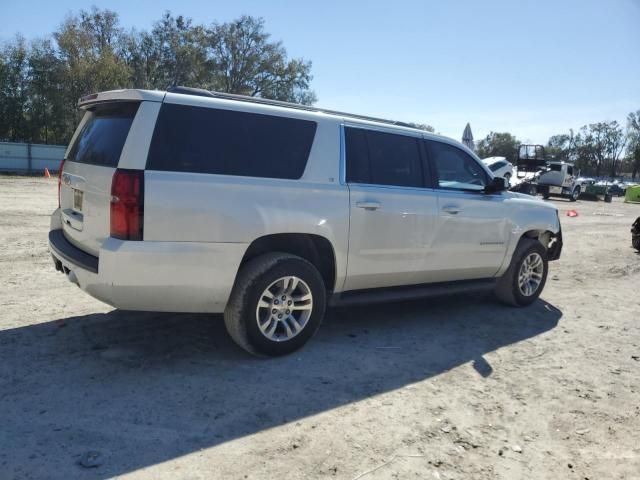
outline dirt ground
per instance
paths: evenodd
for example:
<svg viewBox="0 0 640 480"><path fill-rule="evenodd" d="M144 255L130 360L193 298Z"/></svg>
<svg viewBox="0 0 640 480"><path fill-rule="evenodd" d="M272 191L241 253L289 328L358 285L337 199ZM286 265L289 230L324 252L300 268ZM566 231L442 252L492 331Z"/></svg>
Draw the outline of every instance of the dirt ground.
<svg viewBox="0 0 640 480"><path fill-rule="evenodd" d="M559 201L565 241L562 259L551 264L548 283L540 301L525 309L506 308L483 296L432 300L330 311L317 336L300 353L267 361L251 358L232 344L219 316L120 312L89 297L54 270L46 245L50 212L57 206L55 180L0 177L0 479L100 479L118 476L144 479L379 478L478 479L640 479L640 256L630 248L630 225L640 213L640 205ZM575 219L564 216L571 207L580 213Z"/></svg>

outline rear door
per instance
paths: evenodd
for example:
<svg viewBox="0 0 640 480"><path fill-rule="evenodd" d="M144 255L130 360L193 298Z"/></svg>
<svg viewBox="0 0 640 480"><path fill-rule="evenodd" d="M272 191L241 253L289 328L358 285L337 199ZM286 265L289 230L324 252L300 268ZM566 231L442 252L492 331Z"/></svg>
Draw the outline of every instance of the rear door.
<svg viewBox="0 0 640 480"><path fill-rule="evenodd" d="M86 112L68 150L61 178L60 203L64 235L72 243L86 252L97 256L103 242L110 234L110 203L111 181L141 102L110 102L90 107Z"/></svg>
<svg viewBox="0 0 640 480"><path fill-rule="evenodd" d="M433 280L430 275L431 247L435 233L437 217L437 199L433 190L425 183L429 178L423 160L422 143L420 133L414 136L345 126L345 148L346 178L350 193L350 228L348 258L348 272L344 289L351 290L426 283Z"/></svg>

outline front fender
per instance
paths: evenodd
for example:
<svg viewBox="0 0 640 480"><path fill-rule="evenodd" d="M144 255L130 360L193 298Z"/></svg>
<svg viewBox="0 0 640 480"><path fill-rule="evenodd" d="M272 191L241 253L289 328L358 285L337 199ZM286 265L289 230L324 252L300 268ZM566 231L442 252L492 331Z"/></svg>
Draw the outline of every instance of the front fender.
<svg viewBox="0 0 640 480"><path fill-rule="evenodd" d="M498 277L505 272L509 266L513 255L520 240L524 235L539 239L549 250L549 260L555 260L559 258L562 245L562 232L557 209L553 205L528 195L512 194L513 196L506 200L512 225L504 260L497 274Z"/></svg>

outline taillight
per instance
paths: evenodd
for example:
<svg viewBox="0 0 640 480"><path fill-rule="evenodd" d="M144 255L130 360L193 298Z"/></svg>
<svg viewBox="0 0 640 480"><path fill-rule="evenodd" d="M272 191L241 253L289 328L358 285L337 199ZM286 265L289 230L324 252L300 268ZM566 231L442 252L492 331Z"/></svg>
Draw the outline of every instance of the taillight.
<svg viewBox="0 0 640 480"><path fill-rule="evenodd" d="M124 240L143 240L143 232L144 194L144 171L140 170L133 170L117 169L113 176L111 188L110 221L110 234L112 237Z"/></svg>
<svg viewBox="0 0 640 480"><path fill-rule="evenodd" d="M64 158L60 163L58 171L58 208L62 207L61 206L61 180L65 161Z"/></svg>

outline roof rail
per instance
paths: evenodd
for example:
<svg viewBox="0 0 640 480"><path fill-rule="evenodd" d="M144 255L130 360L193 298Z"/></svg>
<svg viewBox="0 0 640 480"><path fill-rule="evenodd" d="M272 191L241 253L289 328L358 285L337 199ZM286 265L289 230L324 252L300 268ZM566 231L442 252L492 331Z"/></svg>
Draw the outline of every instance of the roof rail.
<svg viewBox="0 0 640 480"><path fill-rule="evenodd" d="M212 91L196 88L180 86L171 86L165 91L172 93L199 96L239 101L243 102L259 104L276 106L306 111L341 116L360 120L371 121L421 130L404 122L343 112L294 103L235 94Z"/></svg>

